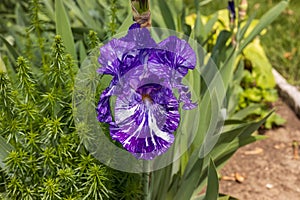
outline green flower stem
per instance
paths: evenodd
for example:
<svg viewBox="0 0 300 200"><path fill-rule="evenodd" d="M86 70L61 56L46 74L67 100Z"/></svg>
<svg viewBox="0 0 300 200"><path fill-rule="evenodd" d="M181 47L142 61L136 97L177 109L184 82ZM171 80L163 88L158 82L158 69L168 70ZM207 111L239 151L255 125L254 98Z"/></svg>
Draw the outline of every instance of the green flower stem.
<svg viewBox="0 0 300 200"><path fill-rule="evenodd" d="M149 171L149 163L146 161L143 162L143 167L145 172L143 174L143 184L144 198L142 199L147 200L151 200L151 192L149 190L150 183L151 179L150 181L151 172L147 172Z"/></svg>

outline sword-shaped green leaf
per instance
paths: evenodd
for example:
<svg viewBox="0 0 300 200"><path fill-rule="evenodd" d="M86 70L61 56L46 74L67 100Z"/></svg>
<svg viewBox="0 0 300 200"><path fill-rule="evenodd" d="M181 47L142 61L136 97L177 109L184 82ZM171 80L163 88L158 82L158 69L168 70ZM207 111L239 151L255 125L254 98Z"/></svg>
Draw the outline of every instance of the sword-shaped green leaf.
<svg viewBox="0 0 300 200"><path fill-rule="evenodd" d="M219 186L218 175L216 169L216 167L211 157L210 160L208 168L208 176L207 187L206 194L204 200L217 200L219 195L218 196Z"/></svg>
<svg viewBox="0 0 300 200"><path fill-rule="evenodd" d="M66 48L66 52L72 55L73 59L77 59L75 47L73 34L71 28L70 22L65 8L63 4L62 0L56 0L55 3L55 7L56 27L56 34L61 36L63 40L64 44Z"/></svg>

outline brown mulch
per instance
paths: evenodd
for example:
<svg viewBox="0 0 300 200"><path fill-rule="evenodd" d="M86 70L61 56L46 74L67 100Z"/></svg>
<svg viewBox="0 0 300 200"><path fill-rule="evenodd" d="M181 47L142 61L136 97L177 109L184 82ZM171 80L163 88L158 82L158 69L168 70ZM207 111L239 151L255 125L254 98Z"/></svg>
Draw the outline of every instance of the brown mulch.
<svg viewBox="0 0 300 200"><path fill-rule="evenodd" d="M287 120L286 124L282 127L267 131L264 134L268 136L267 140L259 141L239 149L226 165L220 172L223 177L220 182L220 192L230 195L241 200L300 200L300 158L297 159L297 155L293 155L298 152L293 147L298 143L300 147L300 121L289 107L280 100L276 104L277 113ZM295 148L300 152L299 147Z"/></svg>

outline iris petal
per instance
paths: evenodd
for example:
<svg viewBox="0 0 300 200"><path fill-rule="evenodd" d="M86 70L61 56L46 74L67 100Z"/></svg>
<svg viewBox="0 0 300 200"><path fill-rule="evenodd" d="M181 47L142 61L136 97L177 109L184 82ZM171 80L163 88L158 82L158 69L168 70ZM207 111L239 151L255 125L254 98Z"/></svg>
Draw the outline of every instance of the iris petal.
<svg viewBox="0 0 300 200"><path fill-rule="evenodd" d="M133 42L135 43L135 46L137 49L142 48L151 48L157 46L156 42L153 39L150 34L149 30L146 28L140 28L140 25L136 23L137 24L133 24L129 29L128 33L125 37L121 38L122 41Z"/></svg>
<svg viewBox="0 0 300 200"><path fill-rule="evenodd" d="M174 36L171 36L158 44L160 49L154 51L151 55L149 59L148 63L151 67L149 68L151 72L157 75L165 80L164 84L169 87L178 89L180 96L179 101L184 102L183 109L189 110L195 108L197 104L191 102L191 95L188 87L182 84L182 80L187 73L189 69L194 69L196 65L196 56L193 50L187 42L178 38Z"/></svg>
<svg viewBox="0 0 300 200"><path fill-rule="evenodd" d="M236 19L236 14L234 0L229 0L228 3L228 9L230 13L230 19L232 20Z"/></svg>
<svg viewBox="0 0 300 200"><path fill-rule="evenodd" d="M110 103L109 101L114 89L113 87L107 87L102 93L99 100L98 105L96 109L97 113L97 118L99 122L107 123L109 124L113 124L112 116L111 114Z"/></svg>
<svg viewBox="0 0 300 200"><path fill-rule="evenodd" d="M112 39L111 41L100 48L100 56L98 60L102 67L97 70L98 73L102 74L106 74L114 76L116 76L119 74L120 66L125 55L136 46L133 42L128 42L122 41L118 39Z"/></svg>
<svg viewBox="0 0 300 200"><path fill-rule="evenodd" d="M165 50L166 55L161 58L168 58L161 63L167 64L185 76L187 73L189 68L190 69L194 69L196 65L196 56L194 51L188 43L184 40L180 39L175 36L171 36L159 43L158 47L161 49Z"/></svg>
<svg viewBox="0 0 300 200"><path fill-rule="evenodd" d="M156 84L148 84L129 95L124 96L122 95L117 97L115 111L115 117L116 125L111 126L110 132L113 139L119 141L125 149L132 153L135 157L145 159L152 159L156 156L166 152L172 144L174 140L174 136L172 133L178 128L180 117L178 110L178 103L171 90L160 85ZM143 101L143 94L139 93L144 90L147 90L147 95L149 95L149 99Z"/></svg>

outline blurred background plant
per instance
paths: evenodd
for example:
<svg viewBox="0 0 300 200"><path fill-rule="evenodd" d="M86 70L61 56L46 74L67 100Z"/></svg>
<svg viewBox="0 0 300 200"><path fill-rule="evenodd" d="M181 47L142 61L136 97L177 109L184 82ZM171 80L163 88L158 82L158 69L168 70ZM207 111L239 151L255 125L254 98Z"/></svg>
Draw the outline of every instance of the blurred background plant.
<svg viewBox="0 0 300 200"><path fill-rule="evenodd" d="M300 7L300 1L290 1L288 8L284 11L280 17L276 19L272 25L267 28L268 33L263 35L260 39L263 47L267 52L267 57L269 58L270 62L274 68L280 72L290 83L295 85L299 87L300 83L299 76L300 71L298 58L300 52L298 51L300 34L297 26L300 15L297 11ZM262 1L254 0L252 1L248 1L249 7L249 12L257 12L256 18L260 17L269 9L273 6L277 4L281 0L268 0ZM214 0L214 3L206 4L202 10L204 15L209 15L213 13L219 9L223 9L227 7L227 2L220 0Z"/></svg>
<svg viewBox="0 0 300 200"><path fill-rule="evenodd" d="M267 56L261 43L261 36L268 35L266 28L261 33L259 37L254 38L252 42L248 44L248 45L237 59L236 64L236 69L239 69L238 64L243 70L237 70L235 82L231 85L233 93L231 95L231 101L229 108L232 119L253 119L262 118L274 107L274 103L278 100L278 95L275 86L276 86L274 78L272 75L272 66ZM209 38L206 42L206 48L209 53L214 51L214 47L216 44L219 33L224 30L236 32L236 27L230 22L227 9L222 9L206 16L202 16L203 23L210 23L213 32L208 32ZM284 124L285 120L274 112L265 122L263 128L270 129L274 126L279 126ZM238 21L238 26L243 27L247 24L245 19L249 18L247 12L248 4L246 0L243 5L242 0L239 8L236 8L236 12L240 14L242 12L242 20ZM247 31L245 32L245 36L247 36L252 32L254 27L259 23L259 19L253 19ZM196 16L194 13L186 17L186 23L193 27L195 22ZM230 42L235 42L236 37L232 37ZM254 12L252 14L254 18L258 14ZM221 4L213 4L214 8L220 5ZM207 5L208 9L213 9L208 6Z"/></svg>
<svg viewBox="0 0 300 200"><path fill-rule="evenodd" d="M139 199L143 198L142 179L139 174L129 174L113 170L99 163L84 147L83 140L86 131L85 126L75 127L72 112L72 96L75 76L82 62L91 50L116 33L126 31L133 22L129 2L125 1L107 0L86 1L80 0L47 0L15 1L3 0L0 5L0 103L0 145L0 165L2 169L0 175L0 195L15 199ZM227 10L216 11L227 7L227 2L182 0L168 1L150 0L153 26L164 27L183 33L198 41L208 52L207 56L214 60L220 70L220 75L224 79L227 92L225 107L229 117L214 149L204 157L199 157L209 123L202 118L201 125L191 149L183 155L179 161L163 169L153 172L150 190L153 199L216 199L218 195L218 179L216 169L220 169L239 147L265 137L251 134L265 123L265 128L271 128L272 124L280 125L283 121L273 113L267 120L265 117L277 97L273 78L270 75L271 66L257 37L287 5L287 1L283 1L259 20L247 16L234 26L230 26ZM194 81L203 105L215 105L208 97L207 87L200 78L190 74L190 79ZM200 72L208 77L209 83L214 84L214 76L207 63L200 63ZM208 116L213 115L213 110L203 107L202 111ZM202 191L208 183L206 196Z"/></svg>

